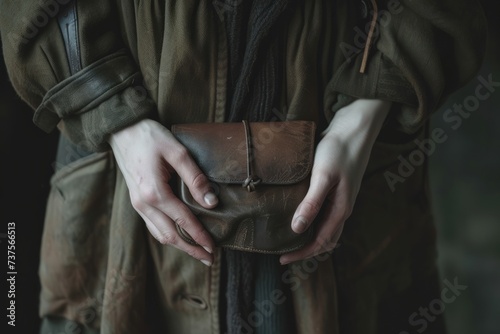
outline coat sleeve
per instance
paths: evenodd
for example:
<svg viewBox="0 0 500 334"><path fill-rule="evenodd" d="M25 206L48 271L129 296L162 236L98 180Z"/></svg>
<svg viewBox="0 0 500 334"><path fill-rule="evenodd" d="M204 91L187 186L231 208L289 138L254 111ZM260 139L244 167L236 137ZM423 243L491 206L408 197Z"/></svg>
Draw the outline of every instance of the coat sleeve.
<svg viewBox="0 0 500 334"><path fill-rule="evenodd" d="M394 118L399 130L410 134L419 129L426 119L443 104L449 95L463 86L476 75L482 63L485 53L487 33L486 20L482 8L476 0L377 0L378 18L373 41L365 72L361 73L364 45L360 45L360 40L367 40L369 21L375 11L368 9L367 20L357 27L347 27L348 34L344 34L340 39L336 59L340 59L325 93L325 103L327 116L331 117L343 102L353 98L372 98L393 101L399 106L389 115Z"/></svg>
<svg viewBox="0 0 500 334"><path fill-rule="evenodd" d="M71 71L63 37L57 21L57 15L75 0L28 0L22 1L6 0L0 2L0 28L4 57L10 81L18 94L34 111L33 122L46 132L51 132L57 127L74 143L92 151L102 151L108 149L107 139L110 134L156 113L156 105L148 95L142 83L141 74L136 64L123 43L112 0L85 0L76 2L77 28L75 34L78 38L77 54L81 63L80 70L75 73Z"/></svg>

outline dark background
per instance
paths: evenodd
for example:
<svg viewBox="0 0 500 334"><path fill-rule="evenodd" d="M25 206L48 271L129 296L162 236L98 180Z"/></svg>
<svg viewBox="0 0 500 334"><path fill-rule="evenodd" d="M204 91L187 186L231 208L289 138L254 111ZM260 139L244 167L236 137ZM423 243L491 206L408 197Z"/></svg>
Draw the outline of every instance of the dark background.
<svg viewBox="0 0 500 334"><path fill-rule="evenodd" d="M457 278L459 283L468 287L454 302L446 305L446 317L450 334L500 334L500 115L500 88L487 100L457 129L453 130L443 121L443 111L457 103L462 103L467 96L473 95L478 79L473 79L470 83L455 93L432 118L431 126L444 128L449 138L445 143L439 144L430 158L431 183L435 216L439 234L439 262L442 278L452 281ZM38 279L39 252L46 198L49 190L49 179L52 174L58 133L46 134L32 124L32 111L16 95L9 83L2 59L0 59L0 164L1 186L0 239L2 280L0 294L7 294L4 278L7 222L16 222L16 331L10 329L7 333L37 333L39 324L38 311L39 284ZM483 66L478 74L486 78L491 74L494 81L500 81L500 5L498 0L482 0L489 22L489 37L488 52ZM0 329L7 321L2 310ZM6 305L3 301L1 309L5 310Z"/></svg>
<svg viewBox="0 0 500 334"><path fill-rule="evenodd" d="M19 99L8 82L2 57L0 61L0 132L1 138L0 147L1 203L0 222L1 226L0 233L0 292L2 299L0 317L0 326L2 333L23 333L32 334L36 333L39 325L38 310L38 298L39 290L38 273L39 251L42 232L46 198L49 190L49 179L53 172L51 165L55 158L55 153L58 137L57 131L49 135L32 124L32 117L33 111ZM6 300L8 290L5 279L7 267L7 242L6 235L8 222L16 222L16 262L17 275L16 280L16 325L15 330L7 325L6 311L7 305Z"/></svg>
<svg viewBox="0 0 500 334"><path fill-rule="evenodd" d="M444 143L439 145L430 159L431 184L435 215L439 234L439 262L443 279L451 281L456 277L459 283L469 288L452 303L446 306L446 316L450 334L500 334L500 90L499 86L489 99L481 102L479 108L454 131L443 119L443 113L439 112L434 116L431 123L434 128L439 127L445 129L449 139ZM482 1L489 21L488 51L483 66L477 75L486 78L491 74L494 82L500 82L500 0ZM475 89L480 82L474 78L470 83L455 93L442 108L442 112L457 103L463 103L467 96L475 96Z"/></svg>

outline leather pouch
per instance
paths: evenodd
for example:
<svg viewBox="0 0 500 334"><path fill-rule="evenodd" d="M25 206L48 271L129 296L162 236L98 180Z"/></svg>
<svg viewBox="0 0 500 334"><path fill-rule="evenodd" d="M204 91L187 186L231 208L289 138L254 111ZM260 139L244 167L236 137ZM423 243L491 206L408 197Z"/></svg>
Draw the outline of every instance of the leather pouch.
<svg viewBox="0 0 500 334"><path fill-rule="evenodd" d="M291 222L294 212L308 191L314 154L316 124L310 121L254 122L243 121L242 123L205 123L173 125L171 129L176 138L186 147L195 161L212 183L213 188L219 199L219 205L213 209L205 209L194 200L185 184L178 179L178 196L194 213L205 228L212 236L217 246L258 253L280 254L299 249L312 240L314 232L313 226L301 234L295 234L291 228ZM189 243L196 244L186 231L177 226L180 236Z"/></svg>

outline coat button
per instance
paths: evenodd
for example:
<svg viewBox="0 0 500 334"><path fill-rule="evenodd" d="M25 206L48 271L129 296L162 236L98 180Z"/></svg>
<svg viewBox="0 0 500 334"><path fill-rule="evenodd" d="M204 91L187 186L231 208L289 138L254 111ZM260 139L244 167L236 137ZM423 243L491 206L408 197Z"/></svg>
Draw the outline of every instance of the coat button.
<svg viewBox="0 0 500 334"><path fill-rule="evenodd" d="M206 310L208 308L208 304L206 303L204 299L199 296L190 294L183 294L181 295L180 296L180 300L190 306L194 308L202 310Z"/></svg>
<svg viewBox="0 0 500 334"><path fill-rule="evenodd" d="M369 11L369 7L366 1L367 0L361 0L360 5L360 10L362 18L365 19L368 17Z"/></svg>

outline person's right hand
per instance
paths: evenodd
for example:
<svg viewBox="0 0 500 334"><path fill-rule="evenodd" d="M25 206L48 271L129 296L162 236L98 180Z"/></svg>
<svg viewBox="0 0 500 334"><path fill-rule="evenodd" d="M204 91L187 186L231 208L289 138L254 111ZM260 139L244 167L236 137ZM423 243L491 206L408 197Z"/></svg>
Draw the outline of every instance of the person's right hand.
<svg viewBox="0 0 500 334"><path fill-rule="evenodd" d="M146 119L111 135L109 141L119 167L123 175L129 190L131 201L134 208L144 220L149 231L160 243L171 245L210 266L213 262L213 255L214 243L211 237L187 206L182 203L175 195L170 187L169 182L174 173L178 174L188 187L193 197L199 204L208 209L214 208L219 201L210 186L209 181L190 156L186 148L180 144L169 130L156 121ZM179 236L175 226L176 223L185 230L202 247L190 245Z"/></svg>

